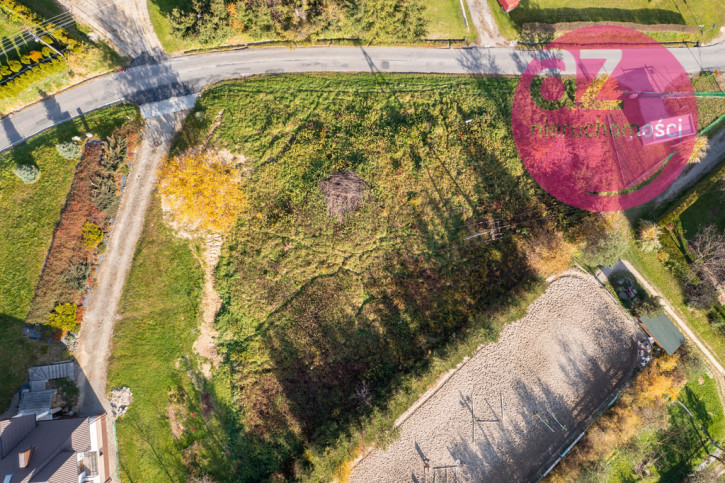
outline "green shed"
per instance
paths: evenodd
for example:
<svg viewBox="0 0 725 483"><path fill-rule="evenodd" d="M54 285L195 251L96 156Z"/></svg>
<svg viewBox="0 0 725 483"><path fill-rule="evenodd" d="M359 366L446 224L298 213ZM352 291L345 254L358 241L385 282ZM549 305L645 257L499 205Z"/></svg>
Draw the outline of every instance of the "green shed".
<svg viewBox="0 0 725 483"><path fill-rule="evenodd" d="M666 314L662 313L654 317L640 317L640 321L646 331L656 342L662 348L670 355L674 354L681 345L685 342L685 338Z"/></svg>

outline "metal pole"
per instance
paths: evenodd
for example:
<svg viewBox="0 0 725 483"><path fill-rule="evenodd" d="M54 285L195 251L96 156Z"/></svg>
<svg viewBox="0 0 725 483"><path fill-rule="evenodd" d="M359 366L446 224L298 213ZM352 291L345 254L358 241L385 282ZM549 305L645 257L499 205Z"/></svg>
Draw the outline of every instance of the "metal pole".
<svg viewBox="0 0 725 483"><path fill-rule="evenodd" d="M552 417L559 425L564 431L568 431L566 427L561 424L551 411L547 409L547 411Z"/></svg>
<svg viewBox="0 0 725 483"><path fill-rule="evenodd" d="M545 424L548 429L550 429L551 432L555 432L541 417L538 413L535 413L535 414L540 420L543 424Z"/></svg>

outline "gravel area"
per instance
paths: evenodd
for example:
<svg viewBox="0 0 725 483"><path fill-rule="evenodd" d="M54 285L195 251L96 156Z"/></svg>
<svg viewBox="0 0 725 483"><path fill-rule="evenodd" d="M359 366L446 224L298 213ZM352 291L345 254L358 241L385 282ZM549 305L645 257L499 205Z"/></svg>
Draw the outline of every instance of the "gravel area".
<svg viewBox="0 0 725 483"><path fill-rule="evenodd" d="M527 316L507 326L497 343L484 345L426 401L401 424L401 437L385 450L374 450L355 467L350 481L367 482L435 481L455 480L456 459L462 463L458 472L458 481L531 481L563 446L573 441L596 410L611 399L613 392L627 380L636 363L638 339L644 339L644 334L637 326L592 278L575 271L569 271L550 285L547 291L529 307ZM567 430L560 428L549 410ZM537 412L550 428L537 418ZM474 425L472 413L478 421Z"/></svg>

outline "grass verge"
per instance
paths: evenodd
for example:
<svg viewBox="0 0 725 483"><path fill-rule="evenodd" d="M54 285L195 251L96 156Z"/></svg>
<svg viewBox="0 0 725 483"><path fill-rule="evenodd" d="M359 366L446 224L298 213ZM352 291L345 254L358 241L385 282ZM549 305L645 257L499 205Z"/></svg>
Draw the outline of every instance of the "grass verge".
<svg viewBox="0 0 725 483"><path fill-rule="evenodd" d="M26 368L36 361L54 356L44 342L29 341L20 334L27 315L36 284L41 272L54 230L64 204L77 162L69 161L60 156L54 147L56 143L69 141L72 136L84 134L89 129L98 136L107 136L118 127L128 121L127 117L137 117L137 108L125 105L110 107L90 113L33 137L13 149L0 154L0 211L3 215L0 219L0 283L0 331L9 350L0 354L0 409L5 407L26 376ZM38 167L41 173L39 181L33 184L25 184L13 173L13 169L20 164L32 164Z"/></svg>
<svg viewBox="0 0 725 483"><path fill-rule="evenodd" d="M108 389L129 386L135 398L127 413L116 423L119 448L120 472L123 481L183 481L190 477L203 477L209 468L213 469L215 477L223 479L229 474L231 462L227 458L226 438L222 422L225 413L224 405L218 402L215 387L208 386L196 373L192 345L198 335L198 313L203 274L198 260L195 256L196 244L178 238L163 224L159 200L154 197L125 287L121 303L121 318L115 325L113 351L109 366Z"/></svg>

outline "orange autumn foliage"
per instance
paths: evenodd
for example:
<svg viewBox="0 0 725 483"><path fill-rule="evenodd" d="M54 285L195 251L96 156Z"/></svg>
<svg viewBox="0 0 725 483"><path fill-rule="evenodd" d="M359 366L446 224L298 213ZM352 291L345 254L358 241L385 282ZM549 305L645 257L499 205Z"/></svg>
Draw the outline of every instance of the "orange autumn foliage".
<svg viewBox="0 0 725 483"><path fill-rule="evenodd" d="M245 208L246 198L241 189L241 177L239 171L232 165L223 161L213 152L193 151L167 160L159 170L159 191L165 208L169 209L173 215L175 222L188 229L219 233L226 232L235 222L239 213Z"/></svg>

